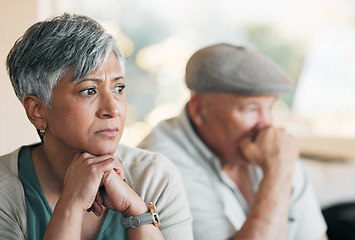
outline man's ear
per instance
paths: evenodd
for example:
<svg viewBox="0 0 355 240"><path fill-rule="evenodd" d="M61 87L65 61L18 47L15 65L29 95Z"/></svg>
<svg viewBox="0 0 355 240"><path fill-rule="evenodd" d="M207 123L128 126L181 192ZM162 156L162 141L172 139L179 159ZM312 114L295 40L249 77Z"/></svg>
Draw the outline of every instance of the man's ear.
<svg viewBox="0 0 355 240"><path fill-rule="evenodd" d="M196 127L198 127L202 125L204 121L204 104L202 96L199 94L196 93L192 94L187 106L188 113L191 120Z"/></svg>
<svg viewBox="0 0 355 240"><path fill-rule="evenodd" d="M35 96L31 95L26 95L24 98L23 103L26 113L27 117L36 128L36 129L40 129L42 128L46 129L47 125L45 116L46 116L47 107L46 106L44 102L39 98Z"/></svg>

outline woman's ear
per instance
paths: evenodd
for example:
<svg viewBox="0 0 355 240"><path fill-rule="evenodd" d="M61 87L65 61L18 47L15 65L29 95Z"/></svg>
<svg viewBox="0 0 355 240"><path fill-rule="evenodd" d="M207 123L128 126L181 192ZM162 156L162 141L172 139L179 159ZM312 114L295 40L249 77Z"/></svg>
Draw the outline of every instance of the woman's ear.
<svg viewBox="0 0 355 240"><path fill-rule="evenodd" d="M46 129L47 125L45 115L47 108L44 102L39 98L35 96L31 95L26 95L24 98L23 103L26 113L27 116L30 121L36 128L36 129L40 129L42 128Z"/></svg>

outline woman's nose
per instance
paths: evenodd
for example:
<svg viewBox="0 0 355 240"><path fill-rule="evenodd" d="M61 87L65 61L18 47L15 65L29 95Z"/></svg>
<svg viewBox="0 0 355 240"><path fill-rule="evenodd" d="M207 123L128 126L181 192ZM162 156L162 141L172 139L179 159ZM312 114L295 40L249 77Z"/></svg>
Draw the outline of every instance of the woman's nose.
<svg viewBox="0 0 355 240"><path fill-rule="evenodd" d="M102 118L114 118L118 116L119 114L119 102L120 100L115 98L111 92L110 93L106 93L105 95L101 97L99 106L100 106L98 113L99 117Z"/></svg>

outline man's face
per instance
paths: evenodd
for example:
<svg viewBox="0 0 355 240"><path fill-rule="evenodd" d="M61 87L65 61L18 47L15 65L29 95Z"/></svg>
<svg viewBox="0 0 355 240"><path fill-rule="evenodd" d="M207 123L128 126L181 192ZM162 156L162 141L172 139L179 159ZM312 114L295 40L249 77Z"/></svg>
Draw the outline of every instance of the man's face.
<svg viewBox="0 0 355 240"><path fill-rule="evenodd" d="M205 93L199 94L200 108L200 116L201 122L196 125L198 133L203 140L216 155L225 163L235 163L245 165L248 161L241 153L239 149L239 144L242 138L250 138L254 140L259 131L271 125L272 121L272 105L277 100L277 96L273 95L240 95L216 92L218 93Z"/></svg>

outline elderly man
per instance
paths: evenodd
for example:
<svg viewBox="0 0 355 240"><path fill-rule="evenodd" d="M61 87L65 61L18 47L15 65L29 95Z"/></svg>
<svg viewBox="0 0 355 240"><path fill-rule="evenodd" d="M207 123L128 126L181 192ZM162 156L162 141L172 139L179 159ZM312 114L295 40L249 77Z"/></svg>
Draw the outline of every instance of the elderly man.
<svg viewBox="0 0 355 240"><path fill-rule="evenodd" d="M292 81L282 70L266 57L247 49L227 44L217 44L200 50L191 57L186 68L186 83L191 91L191 97L182 113L177 117L162 122L141 142L140 147L162 153L171 159L181 172L192 212L195 239L208 240L236 239L289 240L311 240L326 239L326 225L311 187L301 166L301 162L297 161L299 152L295 139L283 130L272 126L272 107L277 98L277 94L291 92L293 87Z"/></svg>

